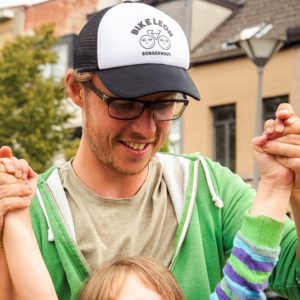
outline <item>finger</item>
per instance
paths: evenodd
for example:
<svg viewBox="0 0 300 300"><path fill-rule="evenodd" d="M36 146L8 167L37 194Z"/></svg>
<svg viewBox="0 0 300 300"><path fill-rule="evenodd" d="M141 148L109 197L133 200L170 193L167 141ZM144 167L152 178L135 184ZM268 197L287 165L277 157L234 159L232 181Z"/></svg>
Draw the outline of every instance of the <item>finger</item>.
<svg viewBox="0 0 300 300"><path fill-rule="evenodd" d="M294 172L299 174L300 172L300 158L291 158L278 156L278 157L275 158L284 166L294 171Z"/></svg>
<svg viewBox="0 0 300 300"><path fill-rule="evenodd" d="M6 173L8 172L2 172L4 173L0 173L0 188L4 185L15 184L19 183L21 179L19 179L15 176L12 174Z"/></svg>
<svg viewBox="0 0 300 300"><path fill-rule="evenodd" d="M283 143L288 144L299 146L300 146L300 135L294 134L290 134L283 136L275 139L274 141Z"/></svg>
<svg viewBox="0 0 300 300"><path fill-rule="evenodd" d="M264 152L261 146L255 145L254 146L254 154L259 153L263 153Z"/></svg>
<svg viewBox="0 0 300 300"><path fill-rule="evenodd" d="M23 209L29 206L30 202L28 202L28 199L20 197L9 197L2 199L0 202L0 215L2 216L6 214L9 211L20 209Z"/></svg>
<svg viewBox="0 0 300 300"><path fill-rule="evenodd" d="M275 119L275 120L270 119L265 122L265 129L267 136L268 140L272 140L282 136L285 128L283 121L279 119Z"/></svg>
<svg viewBox="0 0 300 300"><path fill-rule="evenodd" d="M278 134L283 133L283 132L285 128L283 121L283 120L276 118L275 122L274 126L275 124L275 132Z"/></svg>
<svg viewBox="0 0 300 300"><path fill-rule="evenodd" d="M38 179L38 177L36 173L33 173L36 175L33 177L29 178L28 183L30 185L32 192L33 193L37 192L36 191Z"/></svg>
<svg viewBox="0 0 300 300"><path fill-rule="evenodd" d="M266 121L265 120L264 127L264 131L269 135L273 134L273 133L275 130L275 120L271 119L270 119Z"/></svg>
<svg viewBox="0 0 300 300"><path fill-rule="evenodd" d="M28 179L34 178L37 179L38 178L38 174L35 172L34 171L29 165L29 168Z"/></svg>
<svg viewBox="0 0 300 300"><path fill-rule="evenodd" d="M276 112L275 114L277 119L279 119L283 121L286 127L284 132L287 133L300 133L300 121L298 117L296 115L292 107L289 103L281 103L278 107Z"/></svg>
<svg viewBox="0 0 300 300"><path fill-rule="evenodd" d="M23 159L17 159L16 157L13 157L9 158L2 158L1 161L2 165L4 166L5 170L7 173L15 175L18 178L23 178L24 180L27 179L30 170L28 169L30 168L27 162ZM1 170L3 173L3 168Z"/></svg>
<svg viewBox="0 0 300 300"><path fill-rule="evenodd" d="M294 117L290 118L285 121L284 120L285 128L284 133L287 134L300 134L300 119L297 117Z"/></svg>
<svg viewBox="0 0 300 300"><path fill-rule="evenodd" d="M284 130L281 133L281 135L292 134L300 134L300 120L298 117L294 116L291 117L285 120L281 120L284 126Z"/></svg>
<svg viewBox="0 0 300 300"><path fill-rule="evenodd" d="M11 197L18 197L29 196L32 192L32 188L30 184L27 184L23 182L17 182L19 183L14 183L10 184L0 185L0 203L2 202L2 198Z"/></svg>
<svg viewBox="0 0 300 300"><path fill-rule="evenodd" d="M13 174L18 178L22 178L26 179L27 177L27 172L25 168L24 169L23 171L23 166L22 161L16 158L17 157L12 157L11 159L13 164L14 164L15 169L15 173Z"/></svg>
<svg viewBox="0 0 300 300"><path fill-rule="evenodd" d="M12 158L3 158L2 157L1 162L5 169L5 173L6 172L10 174L14 174L15 175L16 170L16 166Z"/></svg>
<svg viewBox="0 0 300 300"><path fill-rule="evenodd" d="M12 151L10 147L8 146L3 146L1 147L0 148L0 157L5 157L9 158L12 157Z"/></svg>
<svg viewBox="0 0 300 300"><path fill-rule="evenodd" d="M277 108L276 112L275 113L276 118L283 120L285 120L295 115L294 111L292 107L289 103L281 103Z"/></svg>
<svg viewBox="0 0 300 300"><path fill-rule="evenodd" d="M255 136L252 140L253 145L256 146L261 146L265 144L268 140L266 134L263 133L261 136L256 137Z"/></svg>
<svg viewBox="0 0 300 300"><path fill-rule="evenodd" d="M26 160L22 159L16 159L14 156L15 163L17 170L21 176L24 180L27 180L31 169L29 165Z"/></svg>
<svg viewBox="0 0 300 300"><path fill-rule="evenodd" d="M296 158L300 158L300 146L298 145L288 144L280 142L273 140L274 141L269 141L264 145L262 146L263 150L264 151L269 154L286 157Z"/></svg>

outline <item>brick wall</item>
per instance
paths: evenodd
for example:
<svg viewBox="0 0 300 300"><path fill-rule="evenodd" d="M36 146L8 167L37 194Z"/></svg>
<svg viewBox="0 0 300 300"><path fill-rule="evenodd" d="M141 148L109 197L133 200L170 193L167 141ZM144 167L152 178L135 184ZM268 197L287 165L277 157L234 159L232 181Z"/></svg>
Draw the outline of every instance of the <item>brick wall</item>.
<svg viewBox="0 0 300 300"><path fill-rule="evenodd" d="M32 32L33 29L40 27L44 23L55 23L55 34L59 36L73 33L77 34L85 23L87 19L87 15L97 11L98 5L98 0L50 0L50 1L29 7L25 10L24 32Z"/></svg>

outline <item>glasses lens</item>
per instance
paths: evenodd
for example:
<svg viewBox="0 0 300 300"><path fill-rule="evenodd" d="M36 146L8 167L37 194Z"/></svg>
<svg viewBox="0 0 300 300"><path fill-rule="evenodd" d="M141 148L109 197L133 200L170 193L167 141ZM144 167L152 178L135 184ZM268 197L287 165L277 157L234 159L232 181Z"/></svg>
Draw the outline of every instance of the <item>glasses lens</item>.
<svg viewBox="0 0 300 300"><path fill-rule="evenodd" d="M183 112L185 107L185 102L171 101L169 102L155 103L154 106L154 111L155 119L163 121L172 120L179 118Z"/></svg>
<svg viewBox="0 0 300 300"><path fill-rule="evenodd" d="M139 117L142 113L144 109L148 107L153 110L155 119L163 121L173 120L179 118L183 112L186 106L187 101L181 100L183 101L173 100L163 100L155 102L150 102L128 101L121 99L113 99L109 104L109 115L114 118L124 120L131 120Z"/></svg>
<svg viewBox="0 0 300 300"><path fill-rule="evenodd" d="M125 101L121 99L119 100L114 100L110 103L109 108L109 112L110 116L115 118L127 120L125 119L131 119L136 117L140 115L142 111L144 106L143 104L139 102L129 101Z"/></svg>

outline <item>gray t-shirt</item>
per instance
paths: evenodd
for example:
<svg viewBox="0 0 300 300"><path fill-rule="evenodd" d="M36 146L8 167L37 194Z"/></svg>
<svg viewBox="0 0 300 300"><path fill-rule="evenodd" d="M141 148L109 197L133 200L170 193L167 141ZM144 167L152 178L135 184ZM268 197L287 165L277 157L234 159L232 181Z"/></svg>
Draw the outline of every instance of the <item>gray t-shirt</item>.
<svg viewBox="0 0 300 300"><path fill-rule="evenodd" d="M70 207L74 222L77 243L79 248L91 269L95 271L99 265L115 257L142 255L154 257L166 266L170 264L173 251L173 245L178 224L173 206L164 180L162 176L162 168L158 158L153 158L149 165L149 170L148 175L144 183L136 195L131 198L114 199L101 197L89 189L78 177L75 173L70 162L65 163L60 169L60 174Z"/></svg>

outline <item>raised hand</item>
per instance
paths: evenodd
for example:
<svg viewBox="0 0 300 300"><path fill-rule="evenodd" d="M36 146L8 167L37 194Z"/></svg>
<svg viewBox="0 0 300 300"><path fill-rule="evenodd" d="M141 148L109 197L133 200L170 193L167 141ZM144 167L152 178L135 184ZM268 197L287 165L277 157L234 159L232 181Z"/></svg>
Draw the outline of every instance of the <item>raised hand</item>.
<svg viewBox="0 0 300 300"><path fill-rule="evenodd" d="M291 106L287 103L283 103L278 107L275 120L269 120L264 123L264 131L262 135L253 139L254 149L255 156L260 170L261 178L267 180L269 180L278 186L288 186L292 184L295 178L294 170L291 169L280 161L281 157L285 152L288 147L290 156L295 150L293 145L289 143L293 136L291 132L296 129L290 126L294 127L298 119L297 119ZM288 143L281 143L285 141ZM299 128L299 134L300 132L300 126Z"/></svg>
<svg viewBox="0 0 300 300"><path fill-rule="evenodd" d="M264 131L262 135L253 139L254 148L254 152L260 171L261 177L257 192L257 197L258 201L255 202L251 210L255 214L262 211L266 215L278 220L282 220L287 209L294 183L296 179L295 170L289 166L291 157L287 156L283 157L287 152L291 155L295 154L295 144L291 143L291 139L293 139L294 132L298 132L298 120L291 106L285 103L279 106L276 113L276 119L266 121L264 127ZM288 163L284 163L284 160L288 160Z"/></svg>
<svg viewBox="0 0 300 300"><path fill-rule="evenodd" d="M300 120L295 114L290 104L284 103L278 106L275 120L268 120L265 124L265 132L264 137L257 140L260 144L261 148L265 153L273 155L280 164L294 171L295 175L294 179L294 188L300 188Z"/></svg>
<svg viewBox="0 0 300 300"><path fill-rule="evenodd" d="M31 168L26 161L21 159L19 160L13 157L11 152L9 151L10 147L3 150L3 146L0 151L0 155L6 152L6 157L0 158L0 236L2 233L3 227L5 214L11 211L16 210L23 209L29 206L33 197L35 193L37 181L37 175Z"/></svg>

